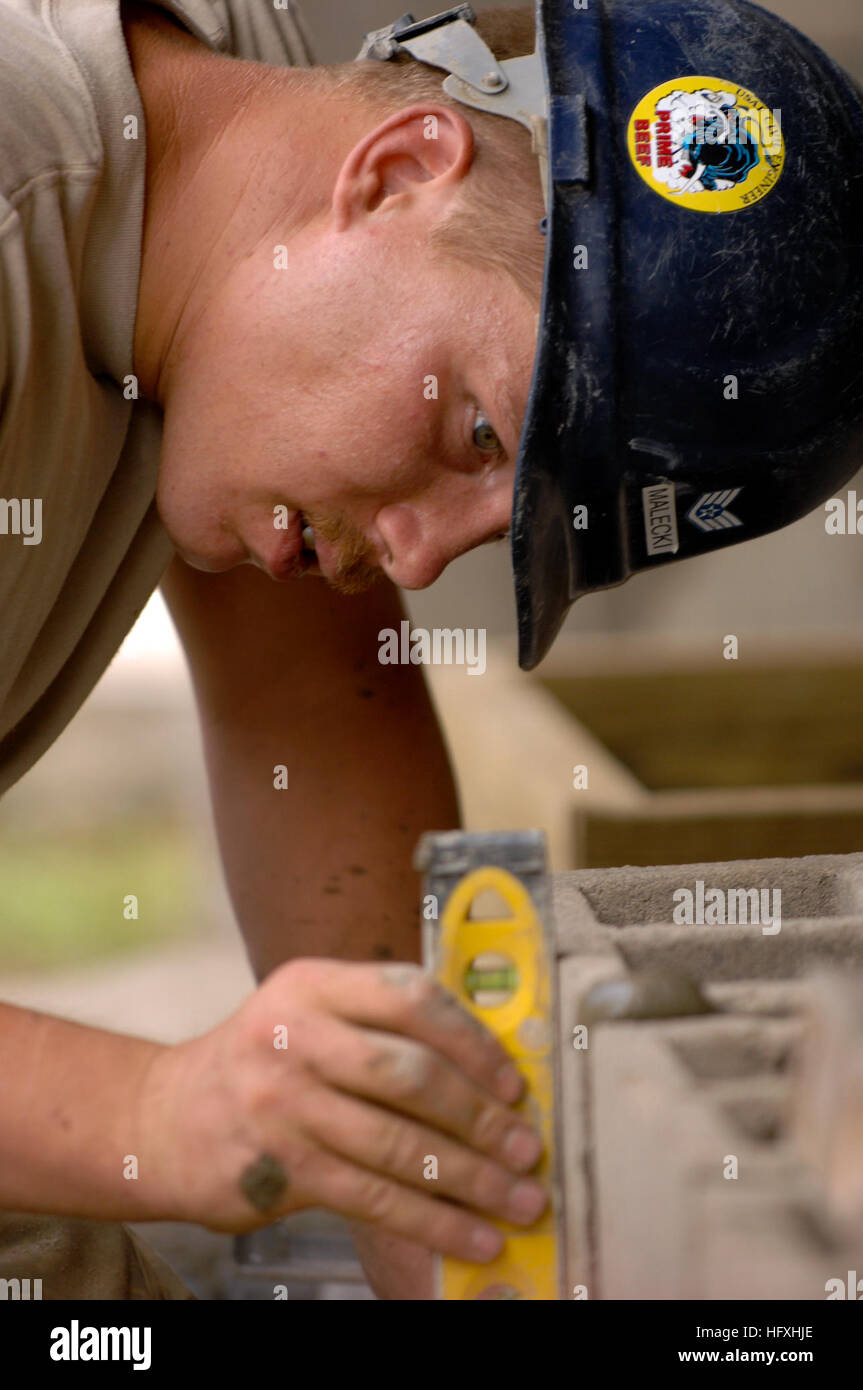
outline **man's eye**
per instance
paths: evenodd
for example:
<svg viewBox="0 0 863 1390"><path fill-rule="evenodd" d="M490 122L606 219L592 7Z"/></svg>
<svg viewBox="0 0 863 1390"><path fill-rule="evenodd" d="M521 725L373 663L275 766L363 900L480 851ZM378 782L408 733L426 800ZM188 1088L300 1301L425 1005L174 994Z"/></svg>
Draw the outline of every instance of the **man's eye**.
<svg viewBox="0 0 863 1390"><path fill-rule="evenodd" d="M477 412L476 423L473 434L474 443L483 453L492 453L501 451L502 447L501 443L490 423L481 412Z"/></svg>

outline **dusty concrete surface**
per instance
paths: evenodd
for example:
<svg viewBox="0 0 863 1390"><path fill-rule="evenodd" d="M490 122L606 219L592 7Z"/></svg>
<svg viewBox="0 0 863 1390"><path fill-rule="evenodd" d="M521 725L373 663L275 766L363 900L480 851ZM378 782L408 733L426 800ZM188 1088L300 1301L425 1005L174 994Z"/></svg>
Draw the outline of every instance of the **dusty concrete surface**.
<svg viewBox="0 0 863 1390"><path fill-rule="evenodd" d="M821 1299L863 1264L863 856L856 855L577 872L555 875L554 896L559 973L563 1177L569 1287L585 1286L591 1299ZM700 987L713 1009L699 1016L661 1018L591 1022L585 1038L583 1023L600 981L638 979L645 970L688 974ZM674 921L675 891L754 888L782 894L778 931L770 924L702 925Z"/></svg>

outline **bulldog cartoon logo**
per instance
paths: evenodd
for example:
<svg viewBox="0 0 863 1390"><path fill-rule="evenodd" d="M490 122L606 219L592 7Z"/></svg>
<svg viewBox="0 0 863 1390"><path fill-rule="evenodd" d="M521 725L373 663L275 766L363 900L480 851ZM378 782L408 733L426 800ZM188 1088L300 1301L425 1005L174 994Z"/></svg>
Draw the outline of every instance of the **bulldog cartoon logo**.
<svg viewBox="0 0 863 1390"><path fill-rule="evenodd" d="M739 210L759 201L771 191L781 175L785 160L780 111L770 111L754 94L733 84L706 77L678 78L650 91L640 102L629 122L628 145L633 164L647 184L663 197L694 210L713 213Z"/></svg>

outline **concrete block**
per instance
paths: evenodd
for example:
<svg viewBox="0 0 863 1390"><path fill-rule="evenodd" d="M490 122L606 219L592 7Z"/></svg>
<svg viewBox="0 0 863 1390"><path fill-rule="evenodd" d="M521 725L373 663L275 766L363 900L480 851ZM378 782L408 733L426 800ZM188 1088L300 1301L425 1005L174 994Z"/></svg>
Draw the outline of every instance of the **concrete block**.
<svg viewBox="0 0 863 1390"><path fill-rule="evenodd" d="M741 886L781 890L783 917L792 920L818 919L856 914L863 917L863 853L846 855L809 856L796 859L760 859L678 865L662 865L652 868L627 866L601 870L576 870L554 876L585 895L598 921L611 927L650 923L672 923L674 889L690 886L697 880L722 889Z"/></svg>
<svg viewBox="0 0 863 1390"><path fill-rule="evenodd" d="M590 1298L657 1299L823 1299L830 1279L845 1283L863 1261L863 854L780 860L582 871L556 875L554 886L560 1015L562 1156L569 1284L587 1284ZM601 980L625 979L635 970L668 982L671 973L687 975L712 1007L711 1012L639 1022L621 1019L592 1024L587 1049L572 1049L572 1027L586 993ZM779 889L782 895L781 931L767 936L756 926L686 926L672 921L673 891L699 879L707 886ZM668 1010L677 1008L675 991L667 991Z"/></svg>
<svg viewBox="0 0 863 1390"><path fill-rule="evenodd" d="M632 970L652 969L680 971L699 980L727 981L746 979L784 979L802 976L821 966L853 967L863 970L863 934L860 917L799 922L782 921L780 934L773 936L763 935L759 926L648 926L620 928L615 935L615 945Z"/></svg>
<svg viewBox="0 0 863 1390"><path fill-rule="evenodd" d="M853 977L821 975L813 981L805 1016L805 1030L795 1073L792 1131L802 1153L821 1176L830 1208L858 1233L863 1243L863 975Z"/></svg>
<svg viewBox="0 0 863 1390"><path fill-rule="evenodd" d="M700 1296L706 1300L824 1300L826 1281L847 1265L848 1257L842 1240L825 1217L816 1189L793 1163L788 1166L781 1164L755 1164L749 1172L744 1165L739 1180L705 1188L701 1211Z"/></svg>
<svg viewBox="0 0 863 1390"><path fill-rule="evenodd" d="M591 1035L586 1038L587 1046L574 1046L573 1030L578 1021L580 1002L594 985L625 973L613 953L605 956L568 957L561 962L559 970L559 1071L558 1078L561 1151L559 1155L562 1201L564 1214L566 1287L585 1285L593 1298L597 1284L594 1218L595 1193L593 1187L594 1139L592 1130L593 1102L591 1092Z"/></svg>
<svg viewBox="0 0 863 1390"><path fill-rule="evenodd" d="M803 980L792 981L783 979L778 981L763 981L703 982L704 994L717 1009L744 1015L782 1018L799 1014L803 1008L807 992L807 981Z"/></svg>
<svg viewBox="0 0 863 1390"><path fill-rule="evenodd" d="M703 1083L703 1093L708 1103L720 1110L731 1119L737 1129L751 1139L764 1143L771 1143L781 1138L786 1129L790 1098L790 1081L787 1077L756 1075L756 1076Z"/></svg>
<svg viewBox="0 0 863 1390"><path fill-rule="evenodd" d="M613 936L597 917L585 893L571 881L576 875L560 873L553 876L551 898L557 954L563 956L572 954L615 957L616 951Z"/></svg>
<svg viewBox="0 0 863 1390"><path fill-rule="evenodd" d="M680 1057L695 1078L705 1082L750 1077L755 1074L780 1072L787 1066L792 1047L802 1032L802 1023L794 1019L754 1019L731 1014L709 1018L669 1020L664 1029L665 1041Z"/></svg>
<svg viewBox="0 0 863 1390"><path fill-rule="evenodd" d="M700 1250L703 1243L701 1186L711 1173L720 1182L725 1157L745 1149L734 1134L730 1122L713 1109L662 1037L663 1024L614 1023L599 1026L591 1060L595 1131L594 1166L598 1223L598 1296L604 1299L689 1299L703 1297Z"/></svg>

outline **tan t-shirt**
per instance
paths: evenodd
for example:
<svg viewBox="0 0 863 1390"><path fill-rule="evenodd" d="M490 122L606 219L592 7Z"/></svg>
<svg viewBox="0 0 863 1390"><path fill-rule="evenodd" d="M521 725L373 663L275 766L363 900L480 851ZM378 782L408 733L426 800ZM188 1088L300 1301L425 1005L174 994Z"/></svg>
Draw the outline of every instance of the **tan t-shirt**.
<svg viewBox="0 0 863 1390"><path fill-rule="evenodd" d="M173 551L153 504L163 417L156 404L124 398L131 371L145 192L146 131L116 0L0 0L0 795L44 753L79 708L109 663L166 569ZM214 51L283 66L309 66L313 59L296 0L216 0L156 0ZM137 117L138 139L125 138L129 116Z"/></svg>

